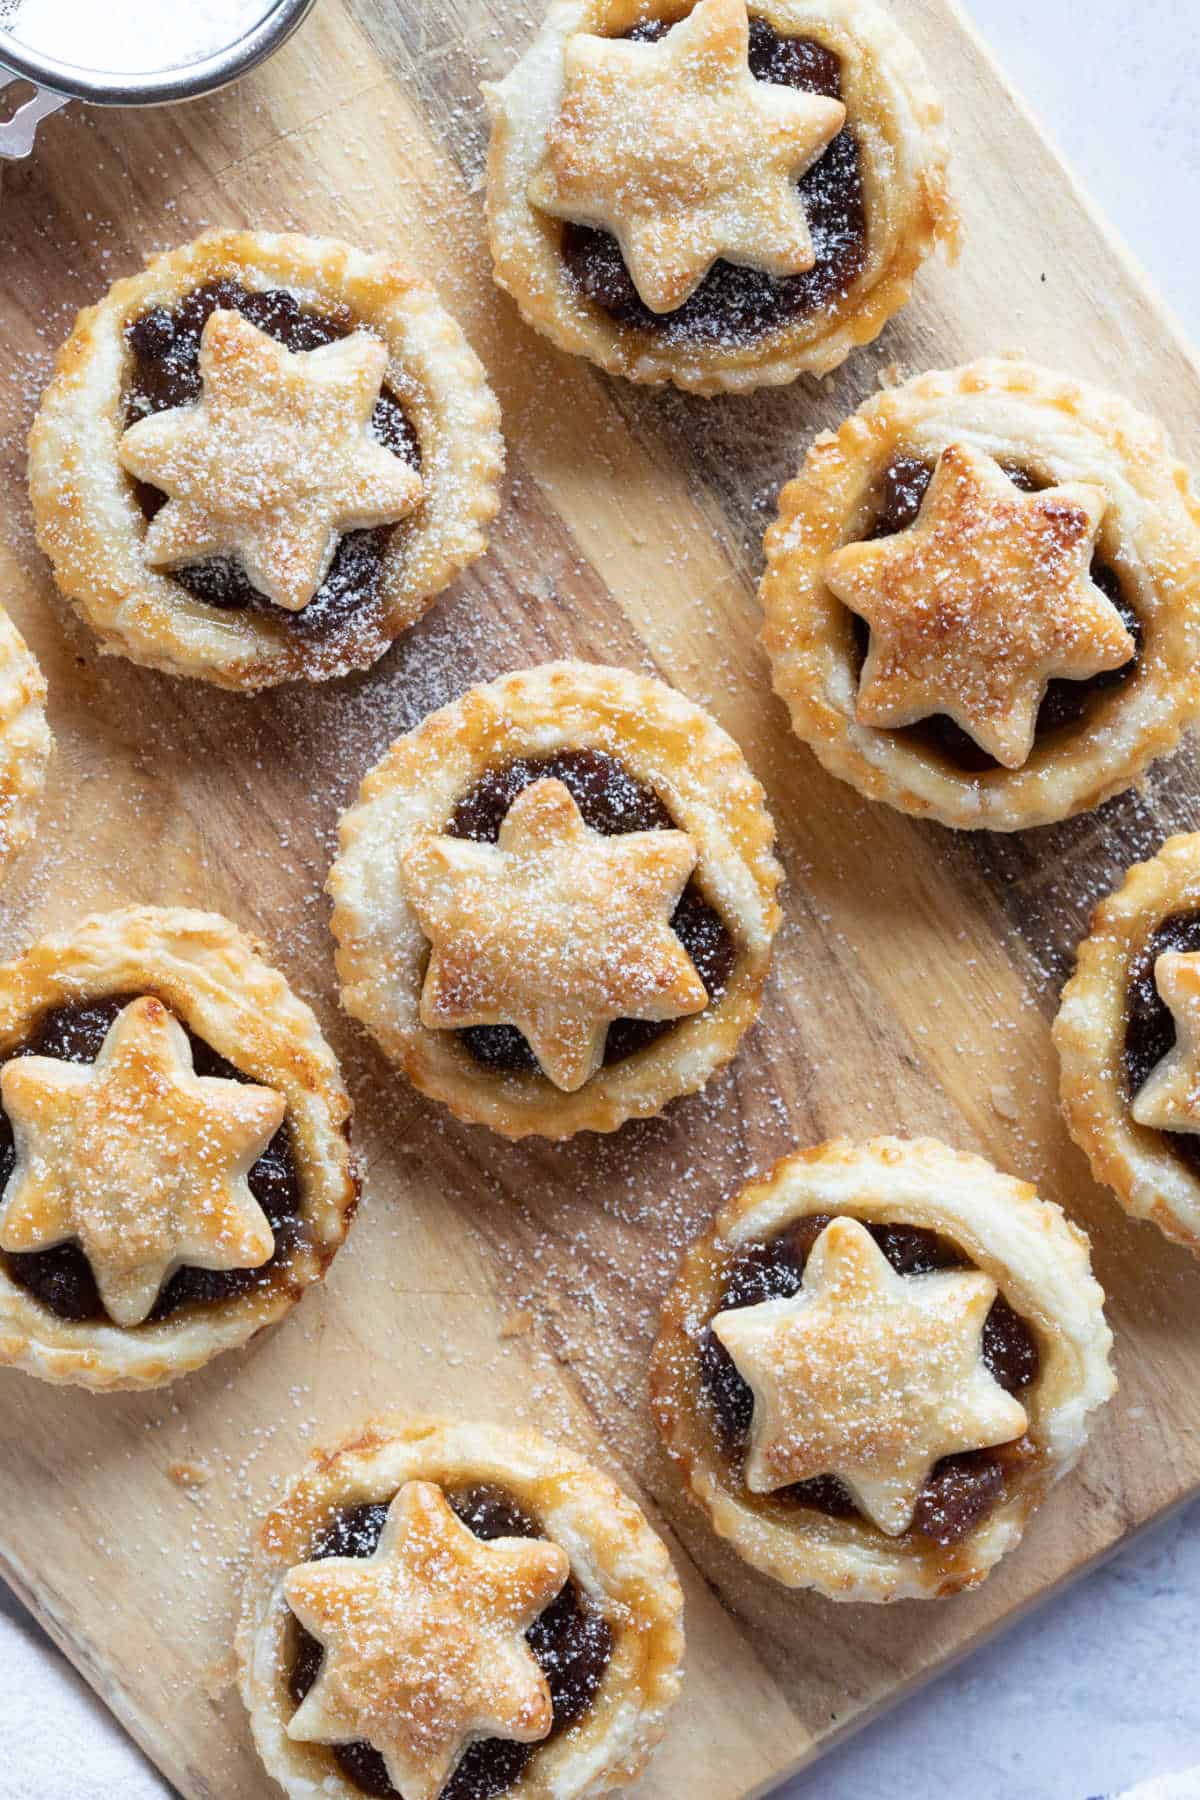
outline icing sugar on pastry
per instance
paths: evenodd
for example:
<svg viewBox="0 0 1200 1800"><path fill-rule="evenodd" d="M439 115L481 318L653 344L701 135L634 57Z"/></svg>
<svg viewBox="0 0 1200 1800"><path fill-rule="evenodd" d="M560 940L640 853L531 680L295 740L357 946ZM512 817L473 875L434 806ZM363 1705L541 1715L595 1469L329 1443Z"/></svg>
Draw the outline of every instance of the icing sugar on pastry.
<svg viewBox="0 0 1200 1800"><path fill-rule="evenodd" d="M79 315L39 406L30 437L30 490L37 533L63 595L81 611L105 648L148 666L246 692L298 679L322 682L371 665L486 545L485 529L497 511L503 454L498 408L482 366L431 286L394 260L333 239L264 232L213 231L156 258ZM213 407L213 362L231 387L225 407Z"/></svg>
<svg viewBox="0 0 1200 1800"><path fill-rule="evenodd" d="M506 1023L520 1027L545 1074L562 1091L580 1089L600 1067L609 1024L618 1018L673 1019L702 1011L709 1000L703 982L671 927L671 916L697 860L697 845L681 830L643 831L609 838L589 828L564 783L542 778L520 794L505 817L496 846L424 832L410 844L401 860L405 893L433 947L421 997L421 1022L433 1030Z"/></svg>
<svg viewBox="0 0 1200 1800"><path fill-rule="evenodd" d="M219 915L182 908L132 907L91 916L38 940L0 969L0 1361L49 1381L102 1389L150 1387L189 1372L283 1317L323 1275L346 1236L359 1194L349 1138L350 1101L317 1021L248 937Z"/></svg>
<svg viewBox="0 0 1200 1800"><path fill-rule="evenodd" d="M732 1199L689 1250L666 1300L649 1373L650 1402L667 1448L717 1532L754 1566L792 1587L813 1587L834 1600L879 1602L950 1595L977 1584L1019 1540L1024 1524L1085 1446L1089 1414L1114 1392L1102 1293L1090 1270L1087 1239L1033 1188L935 1140L881 1138L858 1144L841 1139L795 1153Z"/></svg>
<svg viewBox="0 0 1200 1800"><path fill-rule="evenodd" d="M825 580L835 596L872 627L855 714L864 725L896 729L940 712L952 718L1005 768L1021 768L1033 747L1038 709L1051 678L1083 679L1128 663L1136 648L1116 608L1088 576L1096 538L1107 504L1103 488L1076 481L1029 494L1020 492L991 457L963 442L943 449L915 525L903 533L838 549L825 565Z"/></svg>
<svg viewBox="0 0 1200 1800"><path fill-rule="evenodd" d="M681 1688L683 1598L667 1552L632 1499L579 1457L529 1432L466 1421L394 1416L360 1421L340 1444L321 1448L280 1494L253 1537L237 1643L241 1688L266 1770L292 1800L373 1793L425 1800L440 1796L573 1800L617 1789L631 1793Z"/></svg>
<svg viewBox="0 0 1200 1800"><path fill-rule="evenodd" d="M46 684L36 660L8 615L0 608L0 872L32 835L53 744L45 714Z"/></svg>
<svg viewBox="0 0 1200 1800"><path fill-rule="evenodd" d="M364 779L357 802L339 823L340 852L329 877L342 999L417 1086L465 1118L511 1135L569 1136L579 1130L611 1130L699 1087L731 1056L758 1012L779 915L773 833L761 788L735 744L703 711L661 683L620 668L561 661L511 673L471 689L395 742ZM475 1013L499 1022L457 1030L450 1021ZM443 991L436 964L445 955L452 976Z"/></svg>
<svg viewBox="0 0 1200 1800"><path fill-rule="evenodd" d="M1170 836L1154 859L1130 867L1121 886L1095 907L1088 936L1079 944L1075 972L1065 986L1053 1038L1061 1061L1061 1097L1070 1134L1088 1157L1095 1178L1110 1187L1130 1215L1151 1220L1171 1239L1200 1253L1200 832Z"/></svg>
<svg viewBox="0 0 1200 1800"><path fill-rule="evenodd" d="M287 611L301 611L316 593L329 569L342 532L395 522L413 511L423 494L419 475L370 436L370 423L388 363L384 343L364 331L309 351L291 352L234 311L217 310L205 325L199 355L204 394L196 406L171 409L134 423L121 438L118 455L126 471L172 496L149 525L144 549L148 563L171 567L213 556L237 556L254 586Z"/></svg>
<svg viewBox="0 0 1200 1800"><path fill-rule="evenodd" d="M819 436L780 496L779 517L766 533L766 570L760 591L774 684L790 708L794 728L830 771L867 796L959 829L1016 830L1059 820L1095 806L1127 787L1195 721L1200 687L1200 513L1192 483L1158 426L1115 395L1009 355L929 373L871 396L832 433Z"/></svg>
<svg viewBox="0 0 1200 1800"><path fill-rule="evenodd" d="M581 32L568 41L564 55L565 91L560 115L549 133L546 159L529 186L532 203L553 215L614 231L639 295L654 312L668 312L683 304L718 257L783 276L810 270L816 257L797 180L822 154L846 120L841 101L754 79L747 62L749 23L744 0L703 0L658 44L613 40Z"/></svg>
<svg viewBox="0 0 1200 1800"><path fill-rule="evenodd" d="M997 1294L996 1283L978 1270L937 1272L909 1278L895 1272L862 1224L851 1218L836 1218L821 1233L806 1265L803 1289L794 1296L716 1315L712 1328L754 1393L755 1405L745 1480L753 1493L768 1493L795 1482L834 1474L845 1484L866 1516L892 1537L908 1529L917 1497L930 1471L941 1457L1002 1444L1020 1436L1028 1423L1024 1407L998 1384L981 1358L983 1327Z"/></svg>
<svg viewBox="0 0 1200 1800"><path fill-rule="evenodd" d="M553 1721L550 1687L523 1634L564 1585L571 1567L565 1550L548 1540L507 1538L482 1542L456 1518L438 1485L417 1479L403 1486L392 1503L377 1550L367 1559L333 1558L297 1566L283 1582L287 1603L305 1628L325 1647L324 1661L315 1683L286 1728L292 1740L335 1745L365 1740L382 1754L392 1785L409 1800L435 1800L471 1738L498 1737L529 1744L547 1737Z"/></svg>
<svg viewBox="0 0 1200 1800"><path fill-rule="evenodd" d="M1200 955L1174 952L1158 956L1154 969L1155 987L1173 1017L1177 1040L1167 1055L1159 1062L1133 1100L1131 1110L1137 1124L1162 1131L1200 1133Z"/></svg>
<svg viewBox="0 0 1200 1800"><path fill-rule="evenodd" d="M957 243L957 216L948 192L942 110L916 52L884 9L857 0L704 0L554 0L532 45L501 81L483 85L492 123L487 180L488 231L496 281L513 296L526 320L560 346L632 381L675 384L700 393L741 391L828 371L876 334L908 297L916 271L934 246Z"/></svg>
<svg viewBox="0 0 1200 1800"><path fill-rule="evenodd" d="M159 1000L146 996L127 1005L112 1025L95 1064L82 1065L39 1056L16 1057L3 1067L0 1089L16 1140L17 1162L0 1207L0 1249L27 1254L77 1238L89 1260L104 1306L115 1323L129 1327L146 1320L169 1274L183 1263L218 1270L259 1267L272 1256L275 1239L245 1177L282 1122L286 1100L266 1087L194 1074L186 1033Z"/></svg>

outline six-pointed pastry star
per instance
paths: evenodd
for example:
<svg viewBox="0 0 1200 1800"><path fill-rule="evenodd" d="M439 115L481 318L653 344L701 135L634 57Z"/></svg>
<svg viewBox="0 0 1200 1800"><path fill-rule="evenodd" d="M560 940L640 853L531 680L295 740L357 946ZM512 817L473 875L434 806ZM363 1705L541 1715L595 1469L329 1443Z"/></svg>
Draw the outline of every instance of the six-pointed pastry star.
<svg viewBox="0 0 1200 1800"><path fill-rule="evenodd" d="M637 291L651 311L674 311L690 296L718 257L781 277L812 269L816 256L797 180L815 163L845 122L845 107L837 100L754 79L748 64L749 25L745 0L703 0L656 44L578 34L565 45L565 88L560 115L548 134L547 155L528 189L534 205L550 214L614 233Z"/></svg>
<svg viewBox="0 0 1200 1800"><path fill-rule="evenodd" d="M1173 1047L1153 1069L1133 1100L1131 1111L1136 1122L1145 1127L1169 1132L1200 1133L1200 953L1166 952L1157 958L1153 972L1157 991L1173 1016L1177 1038Z"/></svg>
<svg viewBox="0 0 1200 1800"><path fill-rule="evenodd" d="M943 451L913 527L895 535L846 546L829 557L823 577L836 598L870 625L870 641L858 688L856 718L864 725L897 729L935 714L948 715L1002 766L1015 770L1026 762L1033 746L1039 707L1052 677L1082 680L1127 663L1136 647L1115 606L1090 579L1089 570L1107 499L1102 488L1077 481L1026 494L1018 489L995 460L969 446L953 443Z"/></svg>
<svg viewBox="0 0 1200 1800"><path fill-rule="evenodd" d="M76 1239L88 1259L106 1312L118 1325L131 1327L146 1320L167 1277L182 1264L213 1270L256 1268L269 1260L275 1247L271 1228L245 1178L284 1119L285 1099L270 1089L228 1079L195 1076L186 1032L160 1001L147 995L126 1005L113 1023L94 1064L69 1063L34 1055L10 1059L0 1075L0 1094L15 1137L16 1162L0 1202L0 1247L11 1254L39 1251Z"/></svg>
<svg viewBox="0 0 1200 1800"><path fill-rule="evenodd" d="M569 1574L569 1559L562 1547L542 1539L477 1539L453 1514L439 1486L412 1480L393 1499L377 1549L368 1559L332 1558L292 1568L283 1585L288 1606L325 1652L317 1679L287 1727L291 1739L335 1745L366 1740L382 1755L392 1786L407 1800L436 1800L470 1740L490 1736L531 1744L548 1736L553 1717L550 1688L523 1635L559 1592Z"/></svg>
<svg viewBox="0 0 1200 1800"><path fill-rule="evenodd" d="M703 1010L709 1000L702 981L670 924L671 916L698 858L695 842L681 830L652 830L607 837L587 827L569 790L557 779L541 778L522 791L506 814L496 845L423 833L414 839L402 858L403 889L432 948L420 1003L421 1022L436 1030L505 1023L521 1029L545 1075L564 1092L580 1088L601 1065L609 1023L619 1018L670 1020Z"/></svg>
<svg viewBox="0 0 1200 1800"><path fill-rule="evenodd" d="M118 446L119 459L128 472L171 496L148 526L144 552L151 565L173 567L213 556L237 557L251 583L272 602L289 611L303 610L322 585L343 532L399 521L415 509L423 493L420 476L373 437L369 427L386 370L388 353L380 340L362 331L309 351L291 352L237 313L215 310L204 327L199 356L203 390L199 403L153 414L129 427Z"/></svg>
<svg viewBox="0 0 1200 1800"><path fill-rule="evenodd" d="M753 1392L754 1405L745 1480L751 1492L763 1493L818 1476L837 1476L865 1515L888 1535L900 1535L910 1523L917 1497L934 1464L944 1456L999 1445L1021 1436L1028 1422L1023 1407L996 1382L980 1356L983 1326L998 1289L983 1272L946 1271L906 1277L893 1270L867 1230L855 1219L838 1216L823 1230L806 1263L802 1288L795 1296L718 1314L711 1327Z"/></svg>

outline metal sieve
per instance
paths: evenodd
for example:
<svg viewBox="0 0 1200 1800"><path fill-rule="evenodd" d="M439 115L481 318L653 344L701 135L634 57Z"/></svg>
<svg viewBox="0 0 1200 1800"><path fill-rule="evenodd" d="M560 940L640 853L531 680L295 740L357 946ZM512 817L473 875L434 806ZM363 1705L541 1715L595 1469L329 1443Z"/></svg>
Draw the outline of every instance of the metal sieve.
<svg viewBox="0 0 1200 1800"><path fill-rule="evenodd" d="M74 99L101 106L136 106L171 103L210 94L241 77L276 51L307 15L315 0L104 0L0 0L0 103L13 80L29 82L38 90L0 125L0 160L26 157L31 152L38 122ZM66 60L61 52L69 47L77 61Z"/></svg>

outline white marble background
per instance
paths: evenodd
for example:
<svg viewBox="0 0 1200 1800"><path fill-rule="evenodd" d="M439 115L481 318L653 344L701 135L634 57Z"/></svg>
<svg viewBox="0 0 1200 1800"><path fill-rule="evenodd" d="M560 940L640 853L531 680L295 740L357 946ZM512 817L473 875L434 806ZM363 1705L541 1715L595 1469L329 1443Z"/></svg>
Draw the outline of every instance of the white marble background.
<svg viewBox="0 0 1200 1800"><path fill-rule="evenodd" d="M1200 1502L1144 1535L1104 1567L787 1786L786 1800L913 1800L931 1793L996 1800L1083 1800L1200 1763L1200 1720L1196 1673L1200 1657ZM1065 153L1183 321L1195 343L1200 339L1200 0L964 0L967 9ZM23 1619L18 1604L0 1589L0 1740L4 1745L0 1800L161 1800L167 1791ZM1200 1798L1200 1778L1169 1784L1172 1800ZM54 1773L40 1761L49 1737L57 1737ZM1196 444L1180 448L1200 463L1200 419ZM902 20L904 0L890 0Z"/></svg>

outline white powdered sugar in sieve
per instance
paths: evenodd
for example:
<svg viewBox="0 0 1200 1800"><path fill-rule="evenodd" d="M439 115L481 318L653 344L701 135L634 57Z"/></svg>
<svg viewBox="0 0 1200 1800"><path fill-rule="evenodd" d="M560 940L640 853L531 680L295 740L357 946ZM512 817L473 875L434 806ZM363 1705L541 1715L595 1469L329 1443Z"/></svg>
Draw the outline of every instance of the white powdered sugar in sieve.
<svg viewBox="0 0 1200 1800"><path fill-rule="evenodd" d="M275 10L276 0L105 0L0 0L0 30L32 54L88 70L129 78L186 67L231 47Z"/></svg>

